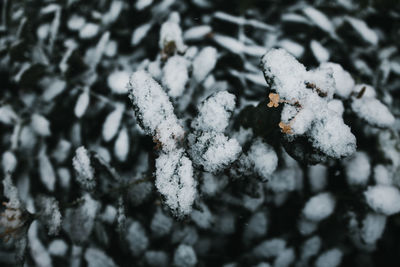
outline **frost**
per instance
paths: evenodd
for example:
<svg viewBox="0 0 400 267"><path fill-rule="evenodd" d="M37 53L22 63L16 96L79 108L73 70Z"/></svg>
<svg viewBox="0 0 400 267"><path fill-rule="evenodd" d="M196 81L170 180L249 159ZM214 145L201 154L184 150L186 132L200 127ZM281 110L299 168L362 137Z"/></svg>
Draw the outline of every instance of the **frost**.
<svg viewBox="0 0 400 267"><path fill-rule="evenodd" d="M178 246L178 247L175 251L173 261L174 266L181 267L190 267L195 266L197 262L197 258L195 252L192 247L187 245L182 244Z"/></svg>
<svg viewBox="0 0 400 267"><path fill-rule="evenodd" d="M200 51L194 59L193 62L193 76L195 80L199 83L203 81L206 77L214 68L216 64L217 60L217 51L215 48L211 47L205 47Z"/></svg>
<svg viewBox="0 0 400 267"><path fill-rule="evenodd" d="M117 133L120 125L123 114L125 110L125 105L123 104L117 104L115 109L110 113L107 116L103 124L102 131L102 135L104 140L107 142L111 141Z"/></svg>
<svg viewBox="0 0 400 267"><path fill-rule="evenodd" d="M184 133L183 129L180 125L173 111L173 107L166 94L158 83L152 79L150 75L144 71L138 71L131 75L129 86L129 96L135 109L136 116L146 133L153 136L158 139L164 151L170 151L177 148L177 141L183 137Z"/></svg>
<svg viewBox="0 0 400 267"><path fill-rule="evenodd" d="M72 161L72 163L77 175L77 180L84 189L89 190L93 189L96 185L96 181L94 175L94 170L91 164L88 151L82 146L77 149L74 157Z"/></svg>
<svg viewBox="0 0 400 267"><path fill-rule="evenodd" d="M315 266L318 267L336 267L340 265L342 260L343 254L344 253L340 250L336 248L334 248L324 252L316 259Z"/></svg>
<svg viewBox="0 0 400 267"><path fill-rule="evenodd" d="M35 114L32 115L31 120L31 126L32 128L35 132L37 134L40 136L46 137L51 135L50 127L50 123L44 116L35 113Z"/></svg>
<svg viewBox="0 0 400 267"><path fill-rule="evenodd" d="M107 84L113 93L118 94L126 94L128 91L127 87L129 80L129 73L126 71L122 70L120 71L115 71L110 74L107 78Z"/></svg>
<svg viewBox="0 0 400 267"><path fill-rule="evenodd" d="M175 214L179 216L189 214L191 211L193 203L197 193L196 188L196 182L193 177L193 171L192 162L184 155L184 151L181 149L179 150L175 150L168 153L162 153L156 160L156 186L159 192L164 196L166 204L168 205Z"/></svg>
<svg viewBox="0 0 400 267"><path fill-rule="evenodd" d="M388 216L400 212L400 193L398 189L392 186L380 185L370 186L364 193L367 203L372 209L378 213L381 213Z"/></svg>
<svg viewBox="0 0 400 267"><path fill-rule="evenodd" d="M132 254L136 257L143 253L147 248L149 244L149 241L144 228L143 227L138 221L133 221L135 222L132 222L127 230L125 237L128 243L129 248Z"/></svg>
<svg viewBox="0 0 400 267"><path fill-rule="evenodd" d="M307 201L303 210L303 213L306 218L312 221L318 222L328 217L333 213L335 206L335 200L333 196L329 193L319 193L311 198Z"/></svg>
<svg viewBox="0 0 400 267"><path fill-rule="evenodd" d="M118 267L112 259L101 250L96 248L89 247L91 248L86 249L84 256L85 259L88 267Z"/></svg>
<svg viewBox="0 0 400 267"><path fill-rule="evenodd" d="M347 182L350 185L358 185L362 186L367 184L371 172L371 168L369 159L366 153L364 152L356 152L345 164L345 170Z"/></svg>
<svg viewBox="0 0 400 267"><path fill-rule="evenodd" d="M189 79L188 68L188 62L185 58L181 56L176 55L169 58L167 62L163 68L163 84L167 89L167 94L173 98L178 97L182 95L185 89L187 83Z"/></svg>

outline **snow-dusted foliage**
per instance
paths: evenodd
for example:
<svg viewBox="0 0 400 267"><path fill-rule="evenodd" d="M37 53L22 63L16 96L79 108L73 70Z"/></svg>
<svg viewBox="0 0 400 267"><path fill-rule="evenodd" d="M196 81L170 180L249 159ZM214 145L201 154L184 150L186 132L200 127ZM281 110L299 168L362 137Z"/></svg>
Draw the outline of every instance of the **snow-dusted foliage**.
<svg viewBox="0 0 400 267"><path fill-rule="evenodd" d="M400 211L400 62L400 51L398 43L400 10L396 0L268 1L155 0L47 1L3 0L0 4L0 170L2 206L0 210L0 266L107 266L225 266L289 267L324 266L391 266L398 261L398 215Z"/></svg>
<svg viewBox="0 0 400 267"><path fill-rule="evenodd" d="M196 196L196 183L193 177L193 170L192 163L187 156L185 156L183 150L177 150L167 153L162 153L156 160L156 186L159 191L165 198L166 204L178 215L182 214L184 215L190 213L192 205Z"/></svg>
<svg viewBox="0 0 400 267"><path fill-rule="evenodd" d="M351 132L349 127L345 124L341 116L328 108L327 103L332 97L336 90L335 81L332 68L321 67L312 71L309 71L291 55L283 49L272 49L263 56L261 62L263 69L264 75L272 93L268 94L271 100L269 107L276 107L282 102L284 106L282 112L280 126L289 145L295 147L290 150L296 157L303 160L309 158L313 161L324 161L325 157L338 158L348 156L355 152L356 146L356 138ZM303 135L310 144L312 148L318 152L311 155L307 155L302 146L305 146L299 140Z"/></svg>

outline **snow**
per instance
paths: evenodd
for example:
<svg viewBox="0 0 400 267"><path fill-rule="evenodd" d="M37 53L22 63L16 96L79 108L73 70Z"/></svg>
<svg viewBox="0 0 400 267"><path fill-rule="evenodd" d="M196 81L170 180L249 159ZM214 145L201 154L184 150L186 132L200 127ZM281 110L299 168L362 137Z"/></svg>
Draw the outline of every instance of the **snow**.
<svg viewBox="0 0 400 267"><path fill-rule="evenodd" d="M103 124L102 129L102 136L104 141L108 142L112 140L118 132L121 122L123 114L125 110L125 105L120 103L119 103L115 105L115 109L110 113L107 116Z"/></svg>
<svg viewBox="0 0 400 267"><path fill-rule="evenodd" d="M204 132L200 133L196 132L193 134L189 134L188 139L190 146L189 152L195 164L203 166L204 170L211 172L216 173L220 171L228 166L237 159L241 151L241 148L238 142L234 138L230 139L221 133L213 132Z"/></svg>
<svg viewBox="0 0 400 267"><path fill-rule="evenodd" d="M72 31L77 31L81 29L85 24L86 22L85 18L76 14L74 14L68 19L67 23L67 27Z"/></svg>
<svg viewBox="0 0 400 267"><path fill-rule="evenodd" d="M100 203L96 200L92 199L90 195L86 193L81 199L82 203L77 207L73 208L68 208L65 212L63 225L63 229L67 232L74 243L82 243L88 239L93 229L95 223L95 219L98 211L100 207Z"/></svg>
<svg viewBox="0 0 400 267"><path fill-rule="evenodd" d="M31 126L35 133L39 135L39 136L46 137L51 135L50 124L50 122L43 116L39 114L35 113L31 116Z"/></svg>
<svg viewBox="0 0 400 267"><path fill-rule="evenodd" d="M195 266L197 262L197 258L195 252L191 246L180 244L175 251L173 261L174 266L179 267L191 267Z"/></svg>
<svg viewBox="0 0 400 267"><path fill-rule="evenodd" d="M355 86L355 83L351 75L346 71L342 68L342 66L336 63L330 62L325 62L320 65L320 68L325 69L331 68L333 72L333 76L335 83L336 91L335 89L335 94L343 98L348 98L352 91L354 86Z"/></svg>
<svg viewBox="0 0 400 267"><path fill-rule="evenodd" d="M358 117L364 120L370 124L374 126L381 127L388 127L392 126L395 122L395 118L386 106L382 102L375 98L363 96L358 99L356 98L352 100L351 107L354 112L355 112Z"/></svg>
<svg viewBox="0 0 400 267"><path fill-rule="evenodd" d="M127 86L129 82L129 72L124 70L117 70L113 72L107 77L107 84L113 93L118 94L126 94L128 91Z"/></svg>
<svg viewBox="0 0 400 267"><path fill-rule="evenodd" d="M207 98L206 100L202 102L198 109L199 114L193 121L191 125L195 130L210 131L223 132L227 127L229 123L229 119L235 107L235 95L231 94L226 91L220 91Z"/></svg>
<svg viewBox="0 0 400 267"><path fill-rule="evenodd" d="M89 190L93 189L96 185L96 181L94 175L94 170L92 166L91 165L89 154L85 147L81 146L81 147L77 148L72 163L77 175L77 180L82 187L87 190Z"/></svg>
<svg viewBox="0 0 400 267"><path fill-rule="evenodd" d="M332 99L332 100L328 102L328 108L333 111L335 111L338 115L342 116L344 112L345 109L342 101L337 99Z"/></svg>
<svg viewBox="0 0 400 267"><path fill-rule="evenodd" d="M317 61L321 63L326 62L329 60L330 56L329 50L324 47L323 47L321 43L315 40L312 40L310 43L310 47L313 54Z"/></svg>
<svg viewBox="0 0 400 267"><path fill-rule="evenodd" d="M276 193L278 193L294 191L296 186L297 175L296 172L299 171L293 168L288 168L286 169L282 169L275 172L271 177L271 178L266 185L266 187Z"/></svg>
<svg viewBox="0 0 400 267"><path fill-rule="evenodd" d="M257 258L261 258L266 259L270 258L275 257L283 250L284 250L286 246L286 242L284 239L278 238L272 238L274 239L269 239L264 241L258 245L253 249L252 254Z"/></svg>
<svg viewBox="0 0 400 267"><path fill-rule="evenodd" d="M383 214L389 216L400 212L400 193L398 189L392 186L382 185L377 185L375 186L370 186L364 193L365 198L367 203L375 212Z"/></svg>
<svg viewBox="0 0 400 267"><path fill-rule="evenodd" d="M340 265L342 260L343 254L343 253L340 249L336 248L332 248L324 252L317 258L315 263L315 267L336 267Z"/></svg>
<svg viewBox="0 0 400 267"><path fill-rule="evenodd" d="M114 155L116 156L117 160L121 162L125 162L128 156L130 147L130 144L128 131L126 127L123 127L120 131L118 135L114 144Z"/></svg>
<svg viewBox="0 0 400 267"><path fill-rule="evenodd" d="M305 217L309 220L316 222L318 222L325 219L330 216L333 212L335 208L335 202L336 202L333 196L329 193L320 193L312 197L307 201L303 210L303 213Z"/></svg>
<svg viewBox="0 0 400 267"><path fill-rule="evenodd" d="M112 258L105 254L105 252L99 249L91 247L90 247L86 249L84 256L85 259L88 267L118 267L115 263Z"/></svg>
<svg viewBox="0 0 400 267"><path fill-rule="evenodd" d="M310 6L308 6L303 9L303 12L313 23L326 32L332 35L334 35L335 29L331 21L325 14L318 10Z"/></svg>
<svg viewBox="0 0 400 267"><path fill-rule="evenodd" d="M48 85L46 87L45 91L44 91L42 96L44 101L50 102L51 101L65 90L67 85L66 81L56 78L54 79L52 79Z"/></svg>
<svg viewBox="0 0 400 267"><path fill-rule="evenodd" d="M262 237L267 233L268 225L268 220L266 214L263 212L257 212L252 215L247 223L243 233L243 240L249 244L252 240L257 239Z"/></svg>
<svg viewBox="0 0 400 267"><path fill-rule="evenodd" d="M6 173L13 173L15 170L18 162L16 156L10 151L6 151L2 154L1 165L2 163L3 172Z"/></svg>
<svg viewBox="0 0 400 267"><path fill-rule="evenodd" d="M15 112L11 106L7 105L1 105L0 108L0 122L7 125L10 125L16 122L18 118L17 114Z"/></svg>
<svg viewBox="0 0 400 267"><path fill-rule="evenodd" d="M168 95L173 98L176 98L182 95L185 89L187 83L189 79L189 75L188 68L189 63L184 57L177 55L169 58L163 68L163 73L162 84L166 87Z"/></svg>
<svg viewBox="0 0 400 267"><path fill-rule="evenodd" d="M377 164L373 169L374 181L375 179L376 184L385 185L391 185L393 182L392 174L388 169L388 168L381 164Z"/></svg>
<svg viewBox="0 0 400 267"><path fill-rule="evenodd" d="M183 37L185 41L199 41L206 37L207 34L211 33L212 29L209 25L201 25L199 26L195 26L185 31Z"/></svg>
<svg viewBox="0 0 400 267"><path fill-rule="evenodd" d="M151 221L150 228L152 232L152 234L156 237L162 237L170 233L172 228L173 223L173 219L165 214L160 208L157 208L157 209Z"/></svg>
<svg viewBox="0 0 400 267"><path fill-rule="evenodd" d="M152 24L148 23L144 24L139 26L133 31L131 39L131 45L135 46L139 44L146 36L150 30L152 26Z"/></svg>
<svg viewBox="0 0 400 267"><path fill-rule="evenodd" d="M372 213L368 213L362 223L361 236L362 239L365 243L370 244L375 244L377 240L381 238L385 229L387 218L386 216L380 214Z"/></svg>
<svg viewBox="0 0 400 267"><path fill-rule="evenodd" d="M88 107L90 102L90 98L88 89L85 90L80 94L75 105L74 112L74 113L77 118L81 118L85 113Z"/></svg>
<svg viewBox="0 0 400 267"><path fill-rule="evenodd" d="M317 254L321 247L322 241L320 237L318 236L313 236L309 238L303 243L301 251L301 259L303 260L307 260L312 257L316 255L318 255Z"/></svg>
<svg viewBox="0 0 400 267"><path fill-rule="evenodd" d="M61 227L62 220L62 216L59 209L59 205L57 200L53 197L48 197L42 196L37 199L40 212L38 213L39 215L39 220L43 223L45 224L48 229L48 234L51 235L57 235Z"/></svg>
<svg viewBox="0 0 400 267"><path fill-rule="evenodd" d="M201 229L210 229L210 228L213 224L214 220L214 216L213 215L204 202L200 202L196 210L195 208L190 215L191 218L194 223Z"/></svg>
<svg viewBox="0 0 400 267"><path fill-rule="evenodd" d="M328 168L321 164L317 164L319 165L310 166L308 170L308 174L310 187L312 192L318 192L323 191L326 187L328 182L327 179Z"/></svg>
<svg viewBox="0 0 400 267"><path fill-rule="evenodd" d="M365 186L368 182L369 177L371 173L371 168L370 161L367 154L365 152L361 152L359 151L354 154L351 158L346 161L345 166L345 171L347 183L352 186Z"/></svg>
<svg viewBox="0 0 400 267"><path fill-rule="evenodd" d="M36 266L47 267L52 267L53 265L52 263L52 259L48 252L38 237L38 224L36 221L31 224L27 234L29 242L29 247L31 256Z"/></svg>
<svg viewBox="0 0 400 267"><path fill-rule="evenodd" d="M130 225L125 236L126 240L128 241L128 245L131 252L136 257L143 253L147 248L149 244L149 240L146 234L146 232L141 223L137 221L133 221Z"/></svg>
<svg viewBox="0 0 400 267"><path fill-rule="evenodd" d="M144 257L147 264L152 267L164 267L168 266L169 260L168 254L167 253L162 251L158 251L148 250L147 252L146 250Z"/></svg>
<svg viewBox="0 0 400 267"><path fill-rule="evenodd" d="M98 24L92 23L86 23L81 29L80 27L79 36L82 39L91 39L96 36L99 32L100 31L100 27Z"/></svg>
<svg viewBox="0 0 400 267"><path fill-rule="evenodd" d="M217 50L214 48L209 46L202 49L193 60L193 72L192 74L195 80L199 83L203 81L206 77L214 68L216 64L217 60Z"/></svg>
<svg viewBox="0 0 400 267"><path fill-rule="evenodd" d="M253 170L258 176L262 178L263 181L267 181L275 170L278 164L278 158L273 148L269 145L263 142L261 138L257 138L253 143L250 148L250 149L245 157L241 157L240 164L246 169Z"/></svg>
<svg viewBox="0 0 400 267"><path fill-rule="evenodd" d="M158 83L145 71L137 71L131 75L129 86L129 96L135 109L135 114L142 127L146 133L158 139L158 140L162 145L162 151L170 151L177 148L177 140L179 140L183 137L184 133L183 129L174 113L172 105L167 95Z"/></svg>
<svg viewBox="0 0 400 267"><path fill-rule="evenodd" d="M231 52L235 54L241 54L244 52L245 48L244 44L238 41L238 40L231 37L218 34L214 34L216 35L213 35L213 39L217 44Z"/></svg>
<svg viewBox="0 0 400 267"><path fill-rule="evenodd" d="M365 21L352 17L346 17L346 19L359 35L361 37L367 42L373 45L377 45L379 41L379 38L376 32L371 29L365 22Z"/></svg>
<svg viewBox="0 0 400 267"><path fill-rule="evenodd" d="M174 12L170 14L169 20L163 23L161 27L160 32L159 47L164 51L170 44L174 44L177 50L178 51L182 53L186 50L186 46L183 41L182 36L182 31L178 23L179 23L180 17L179 19L179 14L175 12Z"/></svg>
<svg viewBox="0 0 400 267"><path fill-rule="evenodd" d="M275 267L289 267L295 261L296 257L295 252L293 248L287 248L282 251L279 254L276 258L273 265Z"/></svg>
<svg viewBox="0 0 400 267"><path fill-rule="evenodd" d="M49 254L53 256L55 256L62 257L66 255L68 249L68 245L67 244L64 240L60 239L56 239L52 241L51 242L48 247Z"/></svg>
<svg viewBox="0 0 400 267"><path fill-rule="evenodd" d="M56 176L54 171L53 166L49 158L46 153L45 148L42 148L40 152L39 153L39 174L41 181L49 191L53 192L55 190Z"/></svg>
<svg viewBox="0 0 400 267"><path fill-rule="evenodd" d="M142 10L144 9L153 3L153 0L138 0L137 2L136 0L135 7L138 10Z"/></svg>
<svg viewBox="0 0 400 267"><path fill-rule="evenodd" d="M279 47L284 49L294 56L294 57L299 58L304 54L304 47L298 43L288 39L284 39L280 41L279 40L278 47ZM264 50L262 54L266 53L265 52Z"/></svg>
<svg viewBox="0 0 400 267"><path fill-rule="evenodd" d="M189 214L192 209L192 205L197 194L196 187L196 182L193 177L193 170L192 163L189 158L184 155L184 152L181 148L167 153L162 153L156 160L156 180L155 184L159 192L163 195L166 203L177 216L181 216Z"/></svg>

